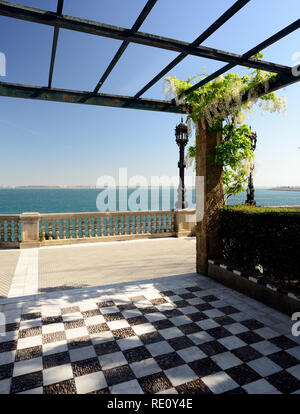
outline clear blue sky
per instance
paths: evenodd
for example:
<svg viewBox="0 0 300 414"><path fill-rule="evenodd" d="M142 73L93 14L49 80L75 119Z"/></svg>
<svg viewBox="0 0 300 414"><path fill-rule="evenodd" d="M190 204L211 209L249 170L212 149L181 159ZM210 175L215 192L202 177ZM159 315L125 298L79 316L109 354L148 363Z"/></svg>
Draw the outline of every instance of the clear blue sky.
<svg viewBox="0 0 300 414"><path fill-rule="evenodd" d="M0 96L0 185L58 184L63 185L95 185L97 178L102 175L117 176L119 167L127 167L129 175L176 175L178 152L174 139L174 127L180 120L180 116L155 112L7 98ZM300 185L300 128L299 83L278 92L288 99L287 115L260 115L259 111L248 120L258 135L256 186L283 185ZM0 78L1 81L41 85L47 85L53 30L46 26L0 17L0 51L5 53L7 58L7 76ZM243 53L267 37L299 18L300 0L252 0L249 4L206 41L204 45L239 53ZM121 42L61 29L53 80L53 87L83 90L93 89ZM139 30L191 42L232 4L234 0L159 0ZM100 91L105 93L131 95L135 93L177 55L173 52L131 44ZM147 0L65 0L64 13L125 27L131 27ZM266 60L293 66L292 55L300 51L299 30L264 51ZM183 79L202 71L204 67L210 73L224 64L196 57L188 57L169 73ZM18 3L52 10L56 9L56 0L23 0ZM143 96L165 100L162 80Z"/></svg>

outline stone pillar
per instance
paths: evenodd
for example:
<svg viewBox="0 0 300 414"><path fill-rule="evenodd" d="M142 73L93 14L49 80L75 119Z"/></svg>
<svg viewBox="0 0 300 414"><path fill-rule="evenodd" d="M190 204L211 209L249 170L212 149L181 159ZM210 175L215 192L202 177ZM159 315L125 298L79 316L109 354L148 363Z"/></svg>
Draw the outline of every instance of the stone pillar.
<svg viewBox="0 0 300 414"><path fill-rule="evenodd" d="M31 248L40 247L39 234L39 227L40 213L32 212L30 213L24 213L20 215L21 227L21 239L20 248Z"/></svg>
<svg viewBox="0 0 300 414"><path fill-rule="evenodd" d="M199 121L196 139L196 175L203 178L203 188L196 188L196 191L203 191L203 196L204 200L203 207L204 208L202 221L196 224L196 269L198 273L207 274L208 268L208 260L219 257L221 253L221 242L219 233L220 227L220 211L223 205L222 170L222 166L214 164L212 157L212 153L214 148L221 140L220 132L213 131L209 131L207 124L205 130Z"/></svg>
<svg viewBox="0 0 300 414"><path fill-rule="evenodd" d="M195 228L196 214L195 216L196 211L193 209L183 209L175 211L175 227L176 237L185 237L190 236L195 234Z"/></svg>

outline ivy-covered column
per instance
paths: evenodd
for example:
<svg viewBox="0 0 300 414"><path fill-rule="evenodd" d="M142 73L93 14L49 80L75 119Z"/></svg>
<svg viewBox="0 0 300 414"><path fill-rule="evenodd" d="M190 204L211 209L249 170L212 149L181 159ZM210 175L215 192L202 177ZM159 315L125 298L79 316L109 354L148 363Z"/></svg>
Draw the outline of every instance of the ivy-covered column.
<svg viewBox="0 0 300 414"><path fill-rule="evenodd" d="M203 183L203 188L196 188L197 192L202 191L204 202L201 206L197 206L197 208L204 208L202 221L197 223L196 230L196 244L197 248L196 265L196 269L198 273L207 274L208 264L208 259L216 258L220 256L221 248L221 242L219 233L220 227L220 212L223 204L222 189L222 166L213 162L212 157L212 152L216 145L220 143L221 139L221 133L216 131L210 131L207 124L205 130L199 120L196 137L196 175L204 180L197 180Z"/></svg>

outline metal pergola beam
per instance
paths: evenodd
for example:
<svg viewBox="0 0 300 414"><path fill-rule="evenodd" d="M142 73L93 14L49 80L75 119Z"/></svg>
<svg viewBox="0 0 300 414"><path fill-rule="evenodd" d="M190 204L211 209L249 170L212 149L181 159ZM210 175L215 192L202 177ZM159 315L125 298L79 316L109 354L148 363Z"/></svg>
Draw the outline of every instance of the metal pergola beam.
<svg viewBox="0 0 300 414"><path fill-rule="evenodd" d="M38 100L53 101L57 102L80 103L83 99L88 98L85 104L91 105L137 109L156 111L182 114L187 113L183 106L178 106L173 104L168 101L157 100L138 98L116 95L102 94L98 93L91 96L89 92L41 87L26 85L0 82L0 96Z"/></svg>
<svg viewBox="0 0 300 414"><path fill-rule="evenodd" d="M54 30L52 47L51 56L50 66L49 73L48 83L48 87L51 88L52 84L53 73L55 60L56 54L57 45L59 32L59 28L55 26ZM56 13L57 15L61 15L62 13L64 0L58 0Z"/></svg>
<svg viewBox="0 0 300 414"><path fill-rule="evenodd" d="M289 67L270 62L260 61L253 59L247 59L240 55L212 48L200 46L191 46L189 43L177 40L140 32L132 33L131 30L88 20L80 18L63 15L59 16L52 12L4 1L0 1L0 15L6 16L52 26L91 34L145 45L187 54L226 62L248 67L255 68L276 73L284 73L288 74L291 68Z"/></svg>
<svg viewBox="0 0 300 414"><path fill-rule="evenodd" d="M194 46L198 46L206 40L210 36L222 26L238 12L238 11L251 1L249 0L238 0L226 11L210 26L199 36L189 45ZM184 59L188 56L186 53L182 53L173 60L162 70L149 82L138 92L134 95L135 99L141 96L171 70Z"/></svg>
<svg viewBox="0 0 300 414"><path fill-rule="evenodd" d="M96 86L93 92L96 93L98 92L109 75L126 49L128 46L130 42L126 40L123 42L113 58L102 76ZM157 0L148 0L148 1L135 22L132 27L131 30L132 32L136 32L141 26L147 17L154 6L156 4Z"/></svg>
<svg viewBox="0 0 300 414"><path fill-rule="evenodd" d="M296 30L300 28L300 19L299 19L287 26L270 37L257 45L251 49L242 56L248 58L277 42L283 38L290 34ZM182 97L187 95L197 89L221 75L235 67L235 64L228 64L226 65L197 83L180 95ZM175 102L174 98L171 102Z"/></svg>

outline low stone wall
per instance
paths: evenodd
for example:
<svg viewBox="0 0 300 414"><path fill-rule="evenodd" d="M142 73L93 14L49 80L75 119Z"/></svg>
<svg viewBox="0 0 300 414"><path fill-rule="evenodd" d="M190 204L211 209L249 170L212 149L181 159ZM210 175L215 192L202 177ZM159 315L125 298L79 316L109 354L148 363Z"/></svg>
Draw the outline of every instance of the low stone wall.
<svg viewBox="0 0 300 414"><path fill-rule="evenodd" d="M209 260L208 265L208 275L219 282L251 297L290 316L294 313L300 311L300 298L291 293L285 292L269 284L267 284L251 276L233 269L231 267L224 265L217 261Z"/></svg>

